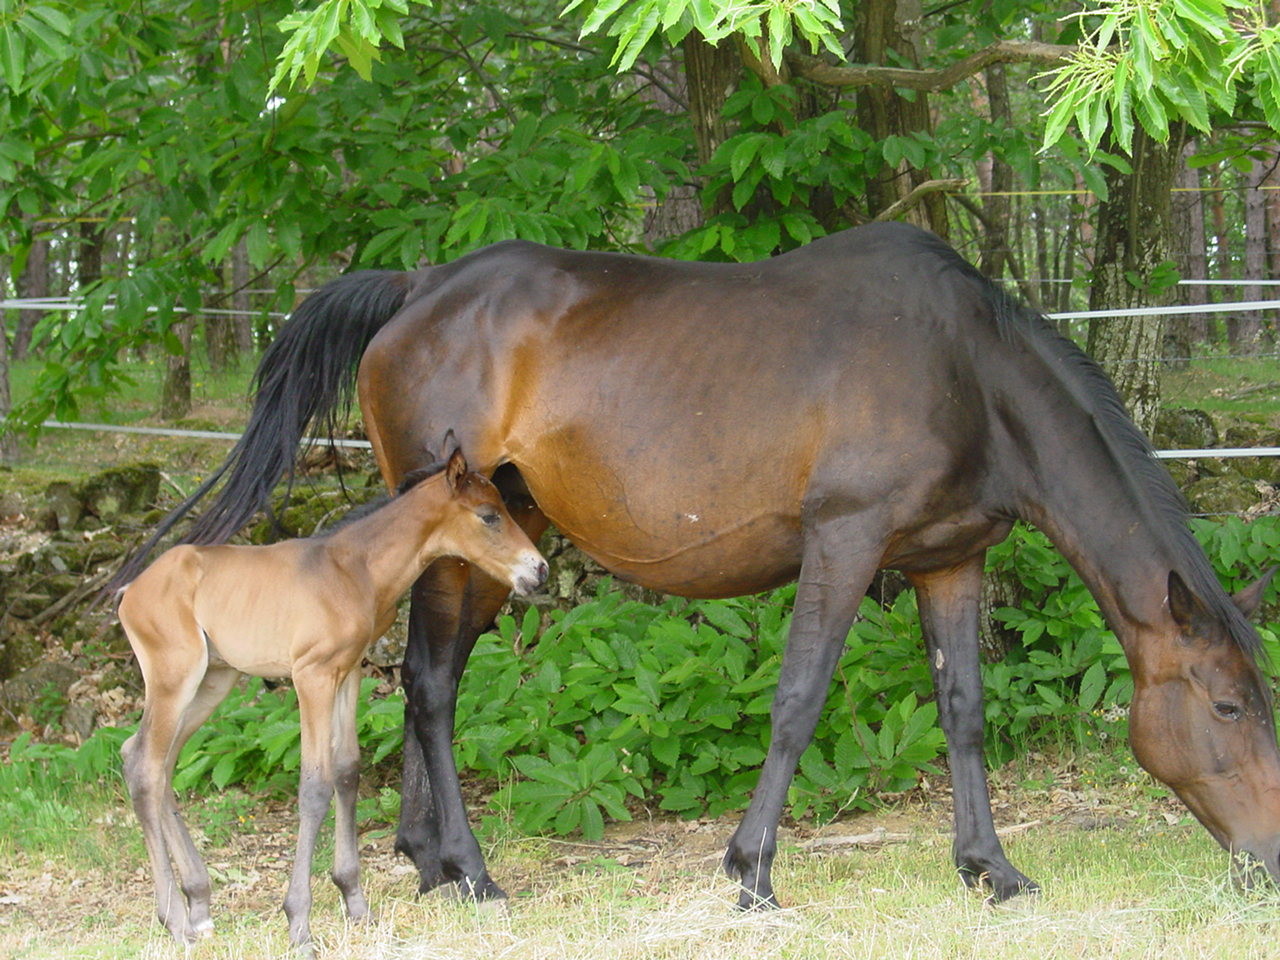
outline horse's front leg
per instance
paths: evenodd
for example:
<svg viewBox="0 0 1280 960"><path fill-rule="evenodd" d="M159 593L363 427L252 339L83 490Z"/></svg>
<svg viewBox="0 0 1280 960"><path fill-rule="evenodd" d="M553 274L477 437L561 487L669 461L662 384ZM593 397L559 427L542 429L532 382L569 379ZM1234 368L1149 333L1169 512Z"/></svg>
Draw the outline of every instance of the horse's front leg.
<svg viewBox="0 0 1280 960"><path fill-rule="evenodd" d="M952 857L963 881L970 886L986 885L997 902L1039 887L1010 864L995 833L983 753L983 688L979 658L978 623L983 561L981 554L951 570L908 576L916 588L928 659L935 686L941 725L946 736L953 789L955 831Z"/></svg>
<svg viewBox="0 0 1280 960"><path fill-rule="evenodd" d="M819 526L807 535L791 626L784 653L772 709L772 733L763 768L748 810L730 842L723 863L727 872L741 881L739 904L743 909L778 905L771 883L771 866L776 850L777 827L798 760L811 740L858 605L872 577L880 553L859 537L850 535L849 525L836 522Z"/></svg>
<svg viewBox="0 0 1280 960"><path fill-rule="evenodd" d="M467 822L452 750L457 686L478 636L490 625L510 592L509 587L464 564L446 559L430 566L412 589L407 644L402 676L406 697L401 811L395 849L411 858L419 872L421 894L450 881L458 881L463 894L484 898L503 898L504 892L487 876L479 848ZM549 524L515 473L494 476L511 516L535 543Z"/></svg>
<svg viewBox="0 0 1280 960"><path fill-rule="evenodd" d="M401 678L406 695L404 762L401 813L395 849L409 856L418 868L422 893L448 882L457 882L463 895L480 899L500 899L506 894L489 878L478 843L468 823L452 749L457 691L462 671L479 634L493 619L510 589L457 561L446 559L433 564L414 587L411 597L408 644Z"/></svg>

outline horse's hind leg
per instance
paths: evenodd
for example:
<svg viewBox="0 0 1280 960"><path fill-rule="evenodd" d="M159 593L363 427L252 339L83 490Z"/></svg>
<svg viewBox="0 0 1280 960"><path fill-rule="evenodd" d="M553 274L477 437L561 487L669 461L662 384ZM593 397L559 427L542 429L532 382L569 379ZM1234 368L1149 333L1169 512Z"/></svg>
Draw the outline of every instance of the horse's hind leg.
<svg viewBox="0 0 1280 960"><path fill-rule="evenodd" d="M348 918L359 921L368 915L369 909L359 881L358 834L356 824L356 805L359 776L359 750L355 714L359 695L361 675L359 669L353 669L339 687L332 719L335 794L336 798L334 838L335 845L331 877L343 896Z"/></svg>
<svg viewBox="0 0 1280 960"><path fill-rule="evenodd" d="M488 578L464 564L448 559L433 564L414 586L411 596L409 637L401 679L406 693L405 764L400 827L396 847L411 856L420 873L420 893L453 880L463 894L478 899L503 898L505 894L489 877L480 848L468 824L452 750L458 681L474 643L507 594L504 586L501 597L486 596L480 584Z"/></svg>
<svg viewBox="0 0 1280 960"><path fill-rule="evenodd" d="M952 778L955 828L953 855L958 872L968 886L987 886L997 902L1039 887L1010 864L995 833L983 754L983 689L979 659L978 623L982 570L981 554L952 570L909 576L916 587L929 664L936 688L940 720L948 745L948 760Z"/></svg>

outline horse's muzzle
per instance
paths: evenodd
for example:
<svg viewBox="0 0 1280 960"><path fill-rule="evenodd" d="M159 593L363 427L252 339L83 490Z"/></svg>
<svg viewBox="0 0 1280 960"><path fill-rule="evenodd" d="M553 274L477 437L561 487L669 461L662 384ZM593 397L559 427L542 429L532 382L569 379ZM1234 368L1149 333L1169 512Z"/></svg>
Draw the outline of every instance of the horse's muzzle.
<svg viewBox="0 0 1280 960"><path fill-rule="evenodd" d="M1280 886L1280 844L1268 854L1264 854L1260 851L1244 850L1233 851L1231 855L1231 874L1234 885L1240 890L1274 890Z"/></svg>

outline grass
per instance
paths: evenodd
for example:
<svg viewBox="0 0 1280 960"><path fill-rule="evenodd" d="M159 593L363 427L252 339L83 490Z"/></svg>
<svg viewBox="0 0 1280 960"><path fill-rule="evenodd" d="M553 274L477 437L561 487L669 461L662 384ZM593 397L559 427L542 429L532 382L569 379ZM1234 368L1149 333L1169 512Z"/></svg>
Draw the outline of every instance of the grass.
<svg viewBox="0 0 1280 960"><path fill-rule="evenodd" d="M1162 376L1162 390L1165 407L1193 407L1216 413L1225 413L1259 422L1274 424L1280 421L1280 359L1272 358L1219 357L1214 359L1195 360L1184 369L1167 369Z"/></svg>
<svg viewBox="0 0 1280 960"><path fill-rule="evenodd" d="M317 875L315 929L323 956L361 958L503 957L518 960L771 957L1014 958L1243 958L1271 956L1272 925L1280 918L1280 898L1239 895L1226 878L1226 857L1194 823L1169 824L1140 810L1096 830L1065 820L1042 823L1006 840L1011 858L1045 886L1041 895L992 908L960 885L949 868L946 810L931 806L887 811L826 829L823 833L867 833L878 820L906 841L826 855L785 840L774 872L786 909L747 916L736 911L734 885L718 873L719 851L733 825L728 821L689 824L662 822L614 828L596 845L505 838L491 851L493 872L514 895L507 908L475 907L435 895L418 899L413 871L390 855L390 837L366 845L366 884L375 916L367 925L348 927L339 914L336 892ZM22 857L0 886L5 902L32 889L24 902L0 907L0 956L18 958L251 958L288 955L286 925L277 907L291 857L285 828L276 836L256 834L206 849L217 878L214 937L186 952L152 921L148 882L137 852L88 868L63 856Z"/></svg>

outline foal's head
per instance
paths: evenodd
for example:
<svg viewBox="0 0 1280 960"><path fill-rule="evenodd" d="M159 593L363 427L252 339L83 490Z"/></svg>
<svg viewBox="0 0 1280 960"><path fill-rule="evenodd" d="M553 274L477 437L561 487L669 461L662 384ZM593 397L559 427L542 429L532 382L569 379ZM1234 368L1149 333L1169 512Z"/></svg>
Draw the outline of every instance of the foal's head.
<svg viewBox="0 0 1280 960"><path fill-rule="evenodd" d="M525 533L509 514L498 490L486 477L470 471L460 449L455 449L438 475L427 484L411 473L402 486L402 496L412 496L418 489L436 501L438 521L428 541L433 553L439 556L454 556L474 564L494 579L511 585L515 592L527 596L545 583L548 571L547 563Z"/></svg>

